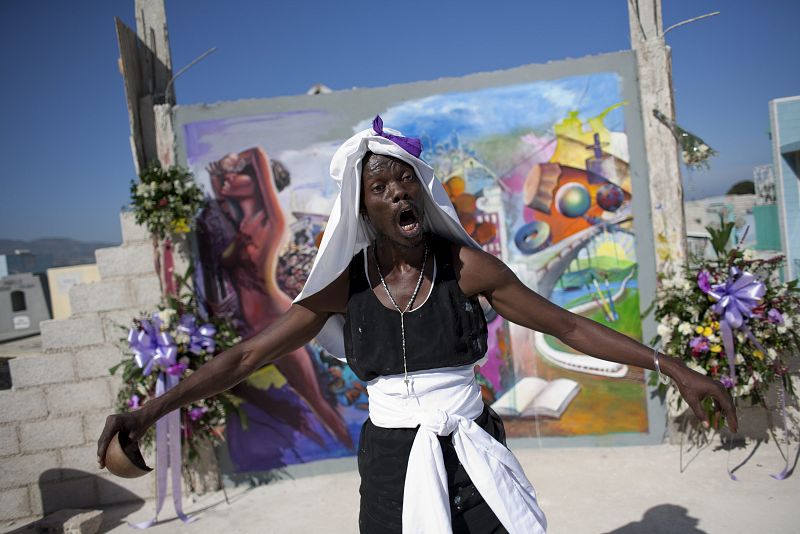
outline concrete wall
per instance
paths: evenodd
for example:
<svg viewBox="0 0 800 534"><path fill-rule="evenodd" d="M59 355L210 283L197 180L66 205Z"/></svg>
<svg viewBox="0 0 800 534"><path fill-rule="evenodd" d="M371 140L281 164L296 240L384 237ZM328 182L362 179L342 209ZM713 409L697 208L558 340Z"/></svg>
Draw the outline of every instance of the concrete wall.
<svg viewBox="0 0 800 534"><path fill-rule="evenodd" d="M132 318L141 310L153 310L160 300L160 284L154 270L153 245L147 232L134 224L131 217L122 215L122 246L96 250L96 259L101 278L98 282L73 286L69 295L72 314L68 319L41 322L42 353L21 355L9 361L13 389L0 392L0 521L45 514L63 508L93 508L154 496L155 477L127 480L111 477L107 472L98 470L96 462L96 442L107 415L112 412L121 377L109 375L108 369L123 357L117 346Z"/></svg>

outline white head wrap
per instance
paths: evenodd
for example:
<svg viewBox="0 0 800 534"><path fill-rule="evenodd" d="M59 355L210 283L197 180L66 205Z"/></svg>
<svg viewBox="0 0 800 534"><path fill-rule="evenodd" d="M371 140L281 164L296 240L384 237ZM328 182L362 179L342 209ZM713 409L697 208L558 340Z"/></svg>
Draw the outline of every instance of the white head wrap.
<svg viewBox="0 0 800 534"><path fill-rule="evenodd" d="M442 184L435 178L433 168L388 139L379 135L371 127L356 134L342 144L333 156L330 167L331 176L341 190L335 201L317 254L307 281L294 302L298 302L320 291L339 277L356 254L368 246L375 236L374 230L360 215L361 174L363 157L368 152L396 158L412 166L417 176L424 186L424 218L425 230L465 246L481 248L461 226L455 210ZM340 359L344 359L343 327L345 319L340 315L333 315L316 338L331 354ZM385 127L383 132L402 136L400 132Z"/></svg>

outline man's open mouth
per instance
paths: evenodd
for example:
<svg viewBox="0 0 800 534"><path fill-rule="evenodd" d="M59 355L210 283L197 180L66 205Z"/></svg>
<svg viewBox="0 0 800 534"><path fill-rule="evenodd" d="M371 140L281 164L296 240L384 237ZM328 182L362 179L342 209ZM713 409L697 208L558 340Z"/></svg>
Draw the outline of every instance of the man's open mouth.
<svg viewBox="0 0 800 534"><path fill-rule="evenodd" d="M398 217L398 226L403 234L408 237L412 237L418 234L421 230L421 226L419 218L415 210L411 207L408 207L401 210Z"/></svg>

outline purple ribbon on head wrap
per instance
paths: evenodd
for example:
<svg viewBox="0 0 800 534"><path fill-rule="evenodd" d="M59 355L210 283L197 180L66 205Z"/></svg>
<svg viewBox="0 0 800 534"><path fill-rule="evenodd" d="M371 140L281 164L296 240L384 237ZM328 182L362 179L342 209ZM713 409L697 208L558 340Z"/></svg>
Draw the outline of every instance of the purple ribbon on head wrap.
<svg viewBox="0 0 800 534"><path fill-rule="evenodd" d="M719 318L721 332L724 346L729 365L729 374L734 384L736 383L735 364L735 357L733 329L741 329L748 337L762 352L766 352L747 327L746 322L753 314L752 309L756 307L763 297L766 291L765 284L752 274L731 266L728 279L724 283L712 285L707 294L717 302L713 307L713 311Z"/></svg>
<svg viewBox="0 0 800 534"><path fill-rule="evenodd" d="M156 466L157 488L157 507L155 517L147 521L129 525L138 529L145 529L155 524L166 497L167 481L167 472L171 467L173 495L173 501L177 515L184 523L195 520L182 512L181 451L180 412L178 408L156 422ZM150 320L140 320L140 328L134 328L129 331L128 338L129 345L134 351L134 357L137 364L142 369L145 376L149 375L154 367L160 371L157 378L155 396L160 396L177 385L180 379L178 375L168 372L170 368L176 365L177 347L169 333L160 331L161 321L156 312Z"/></svg>
<svg viewBox="0 0 800 534"><path fill-rule="evenodd" d="M422 151L422 144L420 139L389 134L383 131L383 119L377 114L374 120L373 119L372 128L376 134L390 140L418 159Z"/></svg>

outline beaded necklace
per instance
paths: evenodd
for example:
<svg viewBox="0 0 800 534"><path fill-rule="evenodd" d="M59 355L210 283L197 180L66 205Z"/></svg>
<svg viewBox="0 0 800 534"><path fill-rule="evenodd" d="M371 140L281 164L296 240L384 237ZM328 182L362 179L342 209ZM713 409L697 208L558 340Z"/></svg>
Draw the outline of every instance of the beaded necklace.
<svg viewBox="0 0 800 534"><path fill-rule="evenodd" d="M376 266L380 279L382 285L395 309L400 313L401 326L402 349L404 372L404 382L406 386L407 392L410 396L409 380L408 377L406 353L406 344L404 328L404 314L409 311L420 289L424 274L428 253L428 245L425 243L423 262L415 288L405 308L401 310L394 298L382 274L378 258L376 242L373 242L373 249Z"/></svg>

